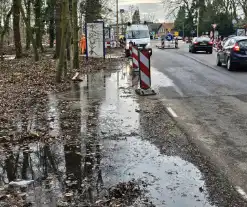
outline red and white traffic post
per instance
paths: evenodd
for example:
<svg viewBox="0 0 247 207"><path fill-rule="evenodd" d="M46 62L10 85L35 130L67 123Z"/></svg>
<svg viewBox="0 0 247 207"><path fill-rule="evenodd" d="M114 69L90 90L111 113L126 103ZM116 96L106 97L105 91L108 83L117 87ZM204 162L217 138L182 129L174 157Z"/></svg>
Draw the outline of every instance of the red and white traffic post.
<svg viewBox="0 0 247 207"><path fill-rule="evenodd" d="M138 47L134 45L132 47L132 67L134 72L140 71L139 70L139 63L138 58L139 60L138 55L139 57L138 51Z"/></svg>
<svg viewBox="0 0 247 207"><path fill-rule="evenodd" d="M105 44L105 48L111 48L111 42L110 41L106 41Z"/></svg>
<svg viewBox="0 0 247 207"><path fill-rule="evenodd" d="M129 46L130 58L132 58L132 49L133 43L131 42L130 41Z"/></svg>
<svg viewBox="0 0 247 207"><path fill-rule="evenodd" d="M150 65L151 67L150 60L151 55L148 49L143 49L139 51L138 59L139 65L139 69L140 85L140 89L136 89L136 93L143 96L152 95L156 95L155 91L151 89L151 76Z"/></svg>

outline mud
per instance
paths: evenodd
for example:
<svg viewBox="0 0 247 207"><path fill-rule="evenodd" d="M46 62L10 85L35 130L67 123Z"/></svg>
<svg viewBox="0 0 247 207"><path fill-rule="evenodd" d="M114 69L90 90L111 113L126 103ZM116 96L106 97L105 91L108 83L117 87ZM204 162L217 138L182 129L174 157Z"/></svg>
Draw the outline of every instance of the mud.
<svg viewBox="0 0 247 207"><path fill-rule="evenodd" d="M71 89L61 93L47 92L47 96L41 101L37 100L28 109L18 106L13 120L3 120L5 128L1 128L0 161L0 206L40 206L44 207L67 206L165 206L173 207L191 206L245 206L244 202L237 195L221 174L218 174L191 144L167 114L162 103L158 100L138 97L134 94L132 77L130 68L123 64L113 66L116 70L107 72L102 71L85 75L82 82L72 84Z"/></svg>

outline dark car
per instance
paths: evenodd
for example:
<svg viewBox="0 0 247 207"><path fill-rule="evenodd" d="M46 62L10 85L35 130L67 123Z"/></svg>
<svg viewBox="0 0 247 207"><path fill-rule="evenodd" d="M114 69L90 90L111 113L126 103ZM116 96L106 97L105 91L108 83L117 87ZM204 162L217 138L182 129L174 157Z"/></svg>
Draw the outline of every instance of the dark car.
<svg viewBox="0 0 247 207"><path fill-rule="evenodd" d="M198 51L204 51L208 53L212 54L213 50L213 42L209 39L211 38L205 37L197 37L193 39L189 46L189 52L196 53Z"/></svg>
<svg viewBox="0 0 247 207"><path fill-rule="evenodd" d="M237 36L230 38L227 40L223 46L222 50L218 51L217 56L217 65L220 66L223 64L226 64L229 71L241 66L247 66L247 37L245 36Z"/></svg>

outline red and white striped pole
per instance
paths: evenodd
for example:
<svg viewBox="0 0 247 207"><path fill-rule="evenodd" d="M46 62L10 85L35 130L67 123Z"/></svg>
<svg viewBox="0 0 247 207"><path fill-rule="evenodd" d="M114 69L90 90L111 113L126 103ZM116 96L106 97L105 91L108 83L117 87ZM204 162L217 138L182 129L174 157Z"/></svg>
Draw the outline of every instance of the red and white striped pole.
<svg viewBox="0 0 247 207"><path fill-rule="evenodd" d="M132 48L132 66L133 70L135 70L139 69L138 54L138 47L133 45Z"/></svg>
<svg viewBox="0 0 247 207"><path fill-rule="evenodd" d="M131 41L129 44L130 57L132 58L132 51L133 43Z"/></svg>
<svg viewBox="0 0 247 207"><path fill-rule="evenodd" d="M140 88L146 90L150 88L151 86L151 82L150 65L150 55L148 50L141 50L139 54L140 70Z"/></svg>
<svg viewBox="0 0 247 207"><path fill-rule="evenodd" d="M111 42L107 42L109 41L105 42L105 48L111 48Z"/></svg>
<svg viewBox="0 0 247 207"><path fill-rule="evenodd" d="M150 65L151 67L150 60L150 55L151 57L149 50L145 49L139 51L139 67L140 85L140 89L137 89L136 92L140 95L155 95L156 93L151 88L151 76Z"/></svg>

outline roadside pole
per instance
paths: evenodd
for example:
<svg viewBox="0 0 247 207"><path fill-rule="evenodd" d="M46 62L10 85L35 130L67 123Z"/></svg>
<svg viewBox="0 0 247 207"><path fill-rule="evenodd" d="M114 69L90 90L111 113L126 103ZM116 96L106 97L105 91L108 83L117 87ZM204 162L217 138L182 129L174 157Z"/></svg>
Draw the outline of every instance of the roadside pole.
<svg viewBox="0 0 247 207"><path fill-rule="evenodd" d="M119 16L118 7L118 0L116 0L116 37L117 35L116 40L118 45L119 35L119 19L118 14Z"/></svg>
<svg viewBox="0 0 247 207"><path fill-rule="evenodd" d="M197 26L197 37L199 37L199 31L200 17L200 8L198 8L198 13Z"/></svg>

